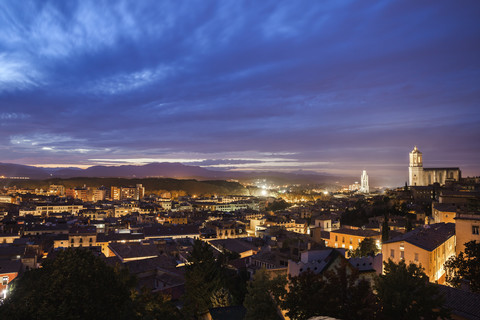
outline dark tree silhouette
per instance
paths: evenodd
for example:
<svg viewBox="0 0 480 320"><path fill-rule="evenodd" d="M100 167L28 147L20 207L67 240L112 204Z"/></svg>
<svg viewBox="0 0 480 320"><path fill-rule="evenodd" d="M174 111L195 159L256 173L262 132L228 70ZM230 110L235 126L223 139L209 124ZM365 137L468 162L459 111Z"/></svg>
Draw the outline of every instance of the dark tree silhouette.
<svg viewBox="0 0 480 320"><path fill-rule="evenodd" d="M53 259L45 261L41 268L28 271L14 284L10 295L0 309L0 318L5 319L130 319L135 318L132 301L130 297L131 291L126 279L115 272L113 268L106 265L102 260L86 250L70 248L60 253Z"/></svg>
<svg viewBox="0 0 480 320"><path fill-rule="evenodd" d="M390 260L384 263L384 274L379 276L375 281L375 287L381 308L379 315L380 319L404 320L423 319L447 319L449 316L449 312L443 308L443 299L438 290L433 284L429 283L427 275L423 271L423 269L412 263L408 265L402 260L398 265Z"/></svg>
<svg viewBox="0 0 480 320"><path fill-rule="evenodd" d="M458 256L452 257L445 263L446 275L446 279L448 283L455 287L460 286L461 281L464 280L468 281L470 285L470 290L477 293L480 293L480 242L472 241L465 243L465 252L460 252Z"/></svg>

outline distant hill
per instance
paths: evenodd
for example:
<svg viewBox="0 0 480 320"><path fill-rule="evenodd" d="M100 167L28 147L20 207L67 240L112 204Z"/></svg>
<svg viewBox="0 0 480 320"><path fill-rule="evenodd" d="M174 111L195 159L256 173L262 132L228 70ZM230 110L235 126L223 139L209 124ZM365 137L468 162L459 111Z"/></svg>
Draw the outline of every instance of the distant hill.
<svg viewBox="0 0 480 320"><path fill-rule="evenodd" d="M146 193L158 193L162 191L178 191L182 190L191 195L196 194L200 195L205 194L230 195L248 195L248 189L244 187L239 183L219 180L207 180L203 181L191 180L183 180L167 178L137 178L133 179L121 178L94 178L83 177L79 178L71 178L65 179L57 178L42 180L10 180L4 179L0 180L0 187L15 185L20 188L39 188L48 189L49 185L54 184L58 184L63 185L67 188L79 187L85 185L94 188L104 186L108 188L112 186L134 186L141 183L146 189Z"/></svg>
<svg viewBox="0 0 480 320"><path fill-rule="evenodd" d="M0 163L0 176L11 177L27 177L33 179L47 179L50 175L44 168L40 168L31 166L14 164L6 163Z"/></svg>
<svg viewBox="0 0 480 320"><path fill-rule="evenodd" d="M241 181L253 181L259 179L267 179L269 183L286 184L325 184L329 185L351 183L354 178L348 177L335 176L327 174L319 174L309 171L297 171L292 173L278 172L250 172L218 171L206 169L198 166L189 166L179 163L153 163L144 165L100 166L94 166L86 169L70 168L41 168L29 166L12 164L0 164L0 175L8 177L16 176L27 177L32 179L67 178L81 177L104 178L166 178L185 179L208 180L222 180L235 179Z"/></svg>

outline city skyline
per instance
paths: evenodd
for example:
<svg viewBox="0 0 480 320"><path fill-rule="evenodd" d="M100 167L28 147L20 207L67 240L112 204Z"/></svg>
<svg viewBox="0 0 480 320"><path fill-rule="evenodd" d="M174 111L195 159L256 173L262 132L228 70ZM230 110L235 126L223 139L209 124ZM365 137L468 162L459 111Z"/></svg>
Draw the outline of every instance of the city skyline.
<svg viewBox="0 0 480 320"><path fill-rule="evenodd" d="M21 2L5 1L0 7L0 162L45 166L86 166L177 162L219 170L265 171L291 171L302 170L357 176L364 169L372 176L390 176L393 183L403 184L408 174L408 154L416 144L423 153L427 167L460 167L464 176L480 174L480 94L478 87L480 81L479 2L467 1L461 5L443 0L434 4L381 1L374 5L332 1L319 3L266 1L252 5L245 2L127 2Z"/></svg>

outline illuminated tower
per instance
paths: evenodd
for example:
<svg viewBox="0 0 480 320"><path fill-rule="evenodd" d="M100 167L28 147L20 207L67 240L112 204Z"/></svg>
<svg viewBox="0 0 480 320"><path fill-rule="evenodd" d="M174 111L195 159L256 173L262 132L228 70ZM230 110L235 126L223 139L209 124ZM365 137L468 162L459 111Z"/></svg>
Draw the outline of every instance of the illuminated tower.
<svg viewBox="0 0 480 320"><path fill-rule="evenodd" d="M368 176L366 172L366 170L363 170L361 177L361 183L360 192L365 193L369 193L369 187Z"/></svg>
<svg viewBox="0 0 480 320"><path fill-rule="evenodd" d="M415 146L413 150L410 152L409 171L409 185L412 186L420 186L424 184L423 179L423 168L422 153L418 150L416 146Z"/></svg>

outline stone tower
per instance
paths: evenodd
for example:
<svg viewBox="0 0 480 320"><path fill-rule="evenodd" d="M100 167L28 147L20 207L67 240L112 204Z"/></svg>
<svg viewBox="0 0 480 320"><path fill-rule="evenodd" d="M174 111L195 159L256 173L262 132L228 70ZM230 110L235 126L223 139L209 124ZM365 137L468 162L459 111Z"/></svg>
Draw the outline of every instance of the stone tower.
<svg viewBox="0 0 480 320"><path fill-rule="evenodd" d="M360 192L367 193L369 193L369 187L368 176L366 172L366 170L363 170L361 178L361 183Z"/></svg>
<svg viewBox="0 0 480 320"><path fill-rule="evenodd" d="M422 153L418 150L419 149L415 146L413 150L410 152L409 171L409 185L412 186L420 186L424 185L423 178L423 168Z"/></svg>

